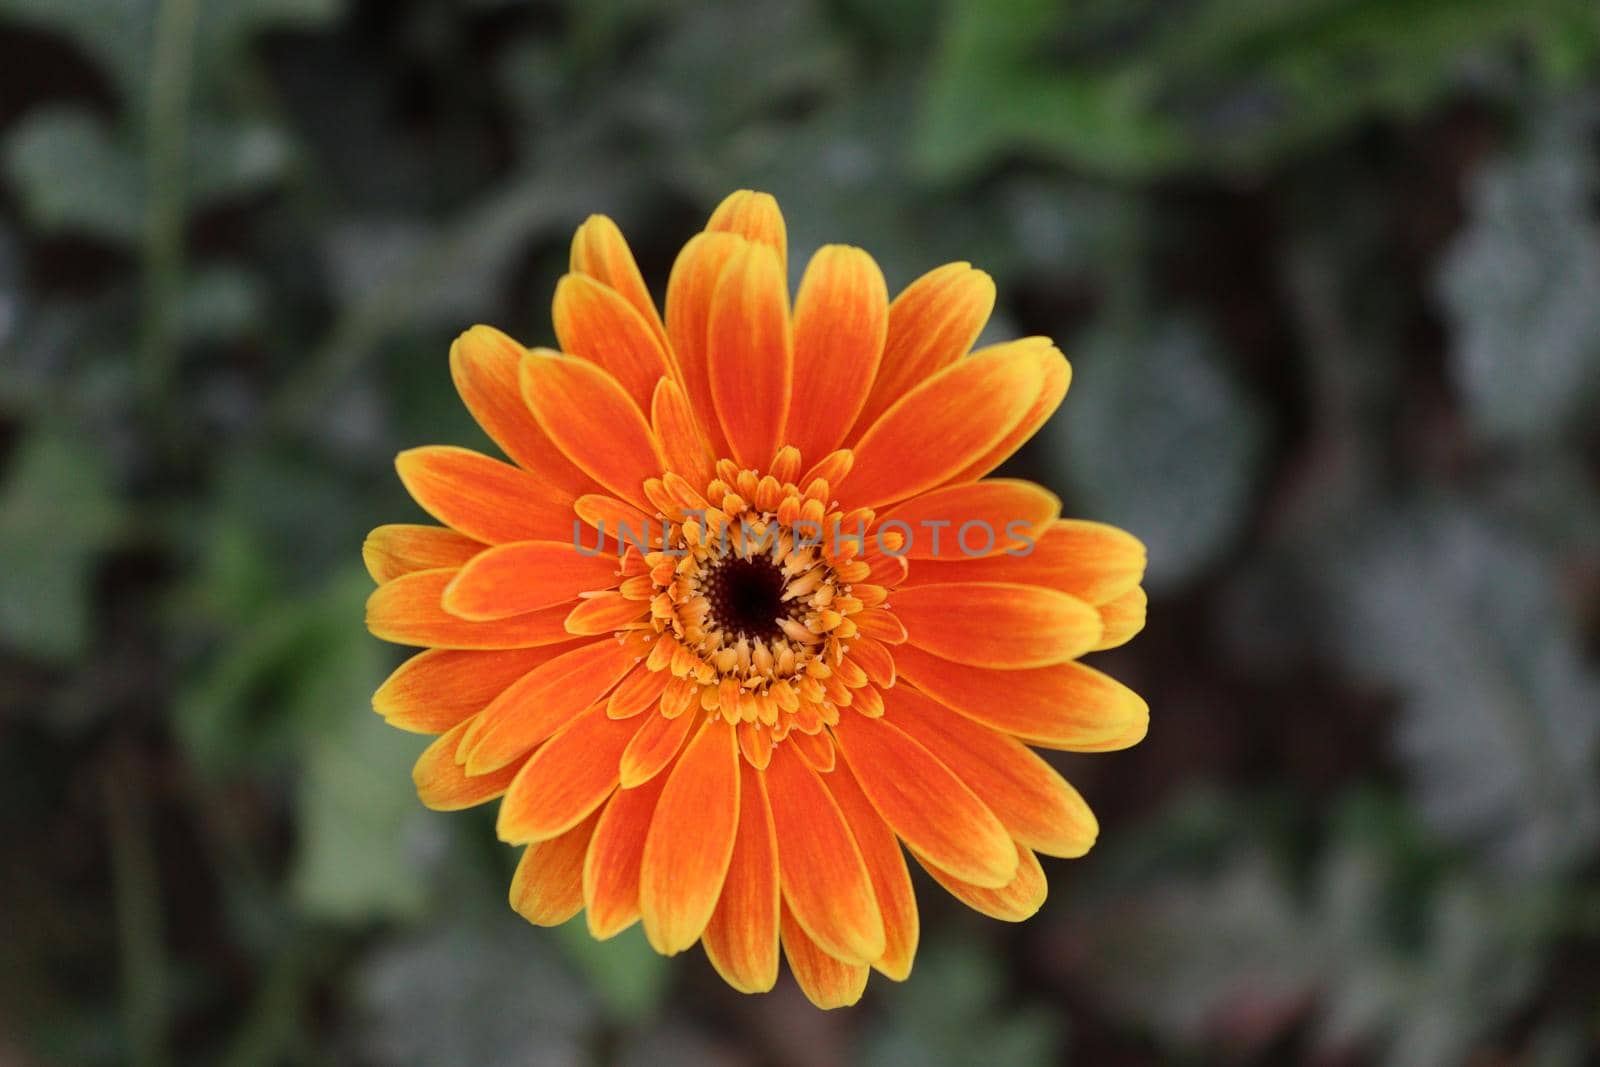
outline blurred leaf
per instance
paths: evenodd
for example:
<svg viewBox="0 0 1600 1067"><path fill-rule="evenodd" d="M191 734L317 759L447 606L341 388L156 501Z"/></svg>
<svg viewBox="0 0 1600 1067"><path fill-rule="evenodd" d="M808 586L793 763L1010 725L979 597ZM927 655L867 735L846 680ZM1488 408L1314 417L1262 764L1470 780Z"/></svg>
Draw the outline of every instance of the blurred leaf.
<svg viewBox="0 0 1600 1067"><path fill-rule="evenodd" d="M1139 241L1145 216L1138 200L1121 192L1056 177L1023 176L998 185L992 193L955 202L922 188L907 171L907 144L914 104L902 86L892 83L839 93L837 100L782 128L782 152L760 161L740 159L723 168L722 184L738 184L773 192L782 206L789 233L791 285L797 286L810 253L824 244L843 242L865 248L882 267L892 294L926 271L945 262L966 261L998 277L1035 281L1041 269L1093 275L1129 259L1124 250ZM985 338L1000 340L1008 337L1003 300ZM708 202L721 194L707 190Z"/></svg>
<svg viewBox="0 0 1600 1067"><path fill-rule="evenodd" d="M75 436L42 428L25 439L8 462L0 498L0 640L22 654L48 660L68 659L81 655L91 636L90 609L92 567L116 528L120 513L100 457Z"/></svg>
<svg viewBox="0 0 1600 1067"><path fill-rule="evenodd" d="M681 16L654 44L648 65L640 68L647 78L630 86L632 93L620 102L636 110L635 121L653 119L668 123L676 148L718 153L725 166L742 167L783 158L789 154L778 122L770 121L787 106L833 89L844 76L845 54L823 18L820 5L769 0L720 1L682 9ZM726 169L716 168L697 176L711 181L719 194L726 191ZM737 94L726 91L727 86L739 86Z"/></svg>
<svg viewBox="0 0 1600 1067"><path fill-rule="evenodd" d="M1144 172L1175 164L1183 150L1180 133L1171 122L1145 113L1154 83L1135 68L1092 73L1055 69L1041 60L1042 43L1060 34L1065 10L1048 0L1002 0L998 4L961 0L948 5L944 32L932 68L915 151L919 166L938 179L948 180L970 172L1013 146L1040 147L1114 171Z"/></svg>
<svg viewBox="0 0 1600 1067"><path fill-rule="evenodd" d="M188 540L183 549L199 563L175 613L190 640L212 651L181 684L173 717L190 758L211 775L237 773L243 766L270 767L302 752L304 740L364 711L389 659L363 632L361 621L370 582L353 564L363 532L371 525L367 508L351 495L349 476L327 462L286 449L237 448L215 460L214 488L205 512L176 525ZM367 674L350 680L343 705L304 695L302 688L326 670ZM330 650L355 662L330 666Z"/></svg>
<svg viewBox="0 0 1600 1067"><path fill-rule="evenodd" d="M206 0L202 7L203 15L200 26L203 50L224 49L235 46L255 32L270 28L307 30L332 21L343 13L347 0Z"/></svg>
<svg viewBox="0 0 1600 1067"><path fill-rule="evenodd" d="M315 918L354 921L411 916L420 912L428 885L419 871L418 830L426 816L418 804L409 771L422 747L416 737L390 728L370 710L371 695L386 673L389 657L360 627L361 609L370 585L364 574L351 574L337 582L327 603L344 625L325 635L322 647L304 664L288 698L303 722L319 724L303 733L303 771L298 791L300 843L292 875L293 893L301 909Z"/></svg>
<svg viewBox="0 0 1600 1067"><path fill-rule="evenodd" d="M327 236L326 258L335 298L340 304L356 303L362 296L396 284L437 239L433 229L423 222L406 219L345 222ZM417 285L418 294L427 293L425 304L408 310L419 315L433 313L437 301L446 309L458 308L463 301L471 301L478 291L469 281L452 290L448 285L443 292L434 292L431 286ZM434 280L454 281L442 276Z"/></svg>
<svg viewBox="0 0 1600 1067"><path fill-rule="evenodd" d="M0 14L66 35L104 65L117 84L129 112L140 114L148 88L149 62L153 47L155 22L160 0L0 0ZM328 21L343 11L345 0L196 0L199 13L196 47L204 67L208 61L225 72L236 48L252 34L270 26L309 26Z"/></svg>
<svg viewBox="0 0 1600 1067"><path fill-rule="evenodd" d="M1420 949L1413 954L1402 953L1382 920L1379 876L1373 858L1350 848L1336 854L1319 880L1324 888L1321 958L1332 962L1331 973L1324 978L1325 1009L1319 1028L1324 1045L1359 1048L1376 1034L1386 1037L1384 1062L1395 1067L1452 1067L1467 1060L1483 1035L1506 1019L1526 996L1542 960L1519 926L1511 901L1502 893L1466 880L1448 882L1421 901L1426 916Z"/></svg>
<svg viewBox="0 0 1600 1067"><path fill-rule="evenodd" d="M549 174L519 181L478 202L473 209L444 226L406 220L350 221L329 236L327 250L330 272L341 302L358 305L369 302L389 325L462 318L486 310L511 260L535 233L578 219L577 193Z"/></svg>
<svg viewBox="0 0 1600 1067"><path fill-rule="evenodd" d="M1030 271L1045 268L1089 277L1110 269L1119 269L1136 260L1136 252L1144 247L1150 224L1144 202L1125 191L1089 183L1023 177L1008 184L1001 197L1005 221L1005 240L1014 247L1021 264Z"/></svg>
<svg viewBox="0 0 1600 1067"><path fill-rule="evenodd" d="M890 1010L867 1036L862 1047L862 1062L888 1067L894 1065L938 1067L985 1063L1021 1066L1057 1064L1063 1037L1057 1018L1042 1005L1015 1005L1006 994L1005 976L995 955L973 942L948 940L921 947L912 979L902 985L885 985L880 996Z"/></svg>
<svg viewBox="0 0 1600 1067"><path fill-rule="evenodd" d="M598 941L591 936L581 916L556 928L556 935L571 960L588 978L608 1017L621 1024L637 1024L656 1015L668 987L672 969L671 961L651 948L637 925L606 941Z"/></svg>
<svg viewBox="0 0 1600 1067"><path fill-rule="evenodd" d="M362 964L356 979L363 1011L362 1042L369 1054L362 1062L397 1064L462 1064L477 1067L552 1067L590 1063L585 1040L596 1022L595 1008L585 991L556 960L546 934L503 910L488 919L444 925L380 948Z"/></svg>
<svg viewBox="0 0 1600 1067"><path fill-rule="evenodd" d="M491 305L512 259L536 233L580 219L582 204L601 194L594 183L576 187L557 169L514 179L444 225L403 219L348 221L325 239L324 256L344 310L325 344L296 377L283 385L275 401L275 416L290 423L324 407L326 398L385 335L404 326L447 321L455 325L479 316Z"/></svg>
<svg viewBox="0 0 1600 1067"><path fill-rule="evenodd" d="M1347 563L1334 572L1344 612L1335 623L1341 649L1356 673L1397 685L1405 711L1397 729L1396 747L1409 768L1421 815L1447 837L1484 848L1508 877L1530 879L1583 862L1600 847L1600 788L1593 771L1600 752L1600 682L1586 665L1571 613L1545 560L1532 548L1460 507L1436 505L1402 512L1358 540Z"/></svg>
<svg viewBox="0 0 1600 1067"><path fill-rule="evenodd" d="M259 561L252 564L270 575L264 588L259 579L239 587L228 573L210 573L203 584L205 591L218 593L206 607L232 621L253 622L279 612L278 598L288 594L299 600L299 591L308 584L318 586L359 556L359 545L373 523L371 505L353 494L351 472L329 462L327 457L288 447L257 448L239 447L217 461L210 514L193 528L195 554L208 557L213 547L233 536L248 540ZM358 412L339 410L339 421L358 421ZM222 595L238 590L241 598L229 601ZM386 485L392 476L384 472Z"/></svg>
<svg viewBox="0 0 1600 1067"><path fill-rule="evenodd" d="M1455 241L1440 271L1439 288L1454 329L1453 362L1474 422L1488 435L1526 439L1550 437L1592 412L1600 383L1600 233L1595 207L1600 188L1587 124L1569 118L1554 124L1529 151L1488 164L1474 176L1469 195L1471 223Z"/></svg>
<svg viewBox="0 0 1600 1067"><path fill-rule="evenodd" d="M369 708L371 692L382 679L389 660L361 629L362 606L371 581L349 571L324 594L286 593L279 571L266 567L258 543L235 528L222 530L211 572L217 601L209 605L196 601L185 606L226 638L220 650L180 691L173 717L192 761L212 775L236 773L242 765L271 766L300 753L313 739L341 732L342 724ZM201 614L207 607L240 609L243 603L251 605L248 614L237 617ZM247 599L231 605L222 598L229 593ZM324 694L324 685L338 691Z"/></svg>
<svg viewBox="0 0 1600 1067"><path fill-rule="evenodd" d="M1186 879L1172 876L1145 879L1131 899L1120 893L1100 911L1082 917L1082 934L1090 937L1094 993L1120 1014L1149 1023L1168 1040L1194 1045L1213 1035L1213 1029L1228 1018L1248 1019L1269 1033L1293 1017L1317 977L1320 962L1306 944L1311 934L1270 858L1254 851L1234 856L1230 864L1214 874Z"/></svg>
<svg viewBox="0 0 1600 1067"><path fill-rule="evenodd" d="M155 14L160 0L27 0L0 0L0 15L63 34L104 65L133 108L143 96L146 69L153 46Z"/></svg>
<svg viewBox="0 0 1600 1067"><path fill-rule="evenodd" d="M272 184L280 178L290 159L291 147L285 133L270 123L232 118L227 121L204 121L195 123L190 135L189 156L189 195L196 205L252 193Z"/></svg>
<svg viewBox="0 0 1600 1067"><path fill-rule="evenodd" d="M1317 1004L1316 1046L1328 1053L1379 1045L1382 1062L1398 1067L1453 1067L1517 1006L1538 969L1540 951L1514 895L1460 877L1411 883L1409 841L1384 841L1384 828L1345 820L1300 893L1283 870L1254 844L1239 844L1230 860L1214 870L1164 873L1109 892L1096 907L1080 909L1068 936L1085 944L1090 988L1120 1015L1148 1023L1175 1049L1219 1044L1234 1055L1260 1053L1278 1041Z"/></svg>
<svg viewBox="0 0 1600 1067"><path fill-rule="evenodd" d="M1341 132L1368 115L1407 115L1464 82L1485 55L1509 63L1517 48L1533 51L1539 77L1559 82L1580 73L1600 45L1600 33L1587 0L1530 0L1517 4L1489 4L1476 0L1318 0L1267 6L1242 0L1202 0L1176 8L1159 0L1089 0L1064 7L1045 0L960 1L950 6L919 129L918 160L931 175L945 180L970 174L1014 149L1030 149L1106 173L1141 177L1186 168L1235 171L1262 167L1288 152Z"/></svg>
<svg viewBox="0 0 1600 1067"><path fill-rule="evenodd" d="M306 688L306 697L326 698L342 717L311 736L298 794L300 844L293 872L293 894L300 908L313 918L355 922L420 915L428 886L423 871L419 822L427 817L419 807L409 771L421 748L416 737L391 729L365 706L384 673L378 655L354 656L346 678L328 673Z"/></svg>
<svg viewBox="0 0 1600 1067"><path fill-rule="evenodd" d="M182 317L184 333L191 338L214 340L233 339L246 333L258 324L264 312L265 297L257 277L243 269L232 266L215 266L192 272L182 295Z"/></svg>
<svg viewBox="0 0 1600 1067"><path fill-rule="evenodd" d="M1213 339L1192 320L1174 318L1148 325L1101 326L1076 347L1073 382L1060 417L1046 426L1046 438L1080 494L1085 515L1122 526L1145 541L1149 552L1148 582L1152 590L1168 589L1192 577L1229 547L1245 520L1266 445L1265 421L1253 399L1236 385L1221 366Z"/></svg>
<svg viewBox="0 0 1600 1067"><path fill-rule="evenodd" d="M80 110L52 109L34 113L12 133L5 145L6 175L18 191L30 222L45 232L80 231L94 236L125 241L136 239L143 224L143 181L137 160L112 138L99 120Z"/></svg>
<svg viewBox="0 0 1600 1067"><path fill-rule="evenodd" d="M102 121L83 111L57 108L34 113L10 136L5 149L6 174L20 193L31 224L46 232L74 231L127 243L138 240L144 223L146 183L139 160L107 131ZM278 179L288 159L288 147L283 135L271 126L257 123L211 123L199 124L190 146L191 196L195 205L252 192Z"/></svg>

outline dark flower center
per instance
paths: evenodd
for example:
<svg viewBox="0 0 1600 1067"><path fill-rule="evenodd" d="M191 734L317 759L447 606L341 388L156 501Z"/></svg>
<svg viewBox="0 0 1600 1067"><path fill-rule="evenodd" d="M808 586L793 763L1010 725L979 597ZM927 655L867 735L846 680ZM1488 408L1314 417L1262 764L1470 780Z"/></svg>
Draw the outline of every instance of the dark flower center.
<svg viewBox="0 0 1600 1067"><path fill-rule="evenodd" d="M766 640L783 637L778 618L790 615L789 606L782 598L786 584L783 572L763 554L749 560L733 555L718 562L706 585L706 592L715 624L730 636Z"/></svg>

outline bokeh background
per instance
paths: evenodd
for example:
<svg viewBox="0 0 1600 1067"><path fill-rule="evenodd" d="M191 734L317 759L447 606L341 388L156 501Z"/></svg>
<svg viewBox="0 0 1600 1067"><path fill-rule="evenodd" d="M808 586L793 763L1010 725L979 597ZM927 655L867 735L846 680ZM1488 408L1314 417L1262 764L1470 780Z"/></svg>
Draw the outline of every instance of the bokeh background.
<svg viewBox="0 0 1600 1067"><path fill-rule="evenodd" d="M539 3L303 0L0 0L0 1064L15 1065L1035 1064L1575 1065L1600 1062L1600 165L1600 13L1591 0L1081 0ZM1061 491L1071 513L1122 523L1150 546L1148 631L1098 663L1149 697L1150 738L1125 754L1054 758L1102 814L1102 843L1083 861L1050 863L1051 900L1020 928L981 919L923 885L924 948L909 984L874 981L858 1010L814 1013L787 979L764 999L731 993L697 953L661 961L635 932L597 946L581 928L528 928L504 904L513 852L495 843L489 814L433 815L417 805L407 771L424 740L383 727L367 698L402 653L365 635L359 543L371 525L416 517L390 467L399 447L483 441L452 394L448 342L475 320L550 344L549 300L574 226L593 210L619 220L659 294L674 253L724 193L744 185L777 193L789 220L795 272L821 242L864 245L896 288L944 260L968 259L996 276L1002 297L985 339L1048 333L1075 361L1075 384L1059 417L1008 468Z"/></svg>

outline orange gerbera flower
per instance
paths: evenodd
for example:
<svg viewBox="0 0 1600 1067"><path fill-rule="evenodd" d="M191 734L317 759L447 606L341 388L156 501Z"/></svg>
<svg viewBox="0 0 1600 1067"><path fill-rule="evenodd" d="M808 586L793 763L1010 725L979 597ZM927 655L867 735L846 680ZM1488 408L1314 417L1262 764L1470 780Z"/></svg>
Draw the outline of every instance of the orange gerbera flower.
<svg viewBox="0 0 1600 1067"><path fill-rule="evenodd" d="M1048 339L1028 338L968 352L994 304L991 279L961 262L926 273L890 303L879 268L861 249L828 245L811 259L790 312L784 222L771 196L743 191L728 197L680 254L667 285L664 322L616 225L596 215L579 227L553 306L560 351L526 348L488 326L469 329L451 348L451 374L469 410L515 465L445 445L402 452L397 468L411 495L443 526L387 525L372 531L363 553L375 581L367 622L376 637L427 649L401 666L375 694L375 708L399 728L439 735L413 771L424 804L454 810L500 797L499 836L525 848L510 890L513 908L538 925L563 923L584 909L594 937L609 938L639 919L652 946L673 955L701 942L714 968L739 991L766 991L776 982L780 944L803 991L822 1008L855 1003L873 967L896 981L909 974L918 937L917 909L902 847L954 896L985 914L1016 922L1040 908L1046 883L1036 855L1079 857L1094 843L1098 824L1078 793L1029 747L1106 751L1135 744L1147 730L1145 702L1077 657L1127 641L1144 623L1143 546L1111 526L1059 518L1059 500L1030 482L984 478L1045 422L1068 391L1069 365Z"/></svg>

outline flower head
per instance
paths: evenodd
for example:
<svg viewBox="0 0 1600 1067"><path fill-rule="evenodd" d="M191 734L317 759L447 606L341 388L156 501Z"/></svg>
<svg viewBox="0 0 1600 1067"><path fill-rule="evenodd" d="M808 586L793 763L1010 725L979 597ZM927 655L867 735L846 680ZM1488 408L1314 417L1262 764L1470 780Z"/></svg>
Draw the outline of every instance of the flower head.
<svg viewBox="0 0 1600 1067"><path fill-rule="evenodd" d="M552 316L560 350L528 349L488 326L469 329L451 348L451 371L464 403L512 463L440 445L403 452L396 463L411 496L441 524L378 527L363 550L375 581L367 622L375 636L424 649L385 681L373 703L394 726L439 735L413 771L424 804L448 811L500 798L498 834L525 848L511 887L511 904L532 923L561 924L583 910L593 936L607 939L639 920L652 946L669 955L701 943L716 970L741 992L772 988L782 951L803 991L821 1007L854 1003L872 968L900 980L911 970L919 924L905 854L965 904L1001 920L1022 921L1043 903L1046 882L1036 855L1079 857L1094 843L1098 825L1080 796L1032 748L1111 751L1143 738L1148 709L1135 693L1077 659L1128 640L1144 623L1143 547L1126 532L1059 516L1059 500L1031 482L985 478L1044 423L1068 391L1069 365L1049 340L1030 337L969 352L994 303L990 278L964 263L937 268L890 301L879 269L861 249L828 245L812 257L790 310L784 222L770 196L733 193L677 258L661 317L617 227L598 215L578 229Z"/></svg>

